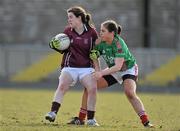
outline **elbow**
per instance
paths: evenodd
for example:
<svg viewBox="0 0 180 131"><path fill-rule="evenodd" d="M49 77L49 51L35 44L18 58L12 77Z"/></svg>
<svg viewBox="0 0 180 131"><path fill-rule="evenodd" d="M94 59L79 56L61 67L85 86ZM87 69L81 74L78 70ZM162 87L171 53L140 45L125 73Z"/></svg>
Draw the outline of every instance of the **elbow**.
<svg viewBox="0 0 180 131"><path fill-rule="evenodd" d="M116 67L117 71L121 70L122 66L123 65L120 65Z"/></svg>
<svg viewBox="0 0 180 131"><path fill-rule="evenodd" d="M121 65L115 65L113 71L114 69L114 72L120 71L122 67Z"/></svg>
<svg viewBox="0 0 180 131"><path fill-rule="evenodd" d="M123 66L123 62L119 64L116 64L116 69L117 71L121 70L121 69Z"/></svg>

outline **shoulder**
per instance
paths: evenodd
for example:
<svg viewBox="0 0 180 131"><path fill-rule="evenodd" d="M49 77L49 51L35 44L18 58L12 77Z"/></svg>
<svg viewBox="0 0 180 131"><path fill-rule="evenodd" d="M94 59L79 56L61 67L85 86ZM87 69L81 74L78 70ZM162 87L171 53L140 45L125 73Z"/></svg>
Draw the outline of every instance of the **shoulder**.
<svg viewBox="0 0 180 131"><path fill-rule="evenodd" d="M96 28L94 27L89 27L89 30L93 31L91 32L96 32Z"/></svg>
<svg viewBox="0 0 180 131"><path fill-rule="evenodd" d="M123 38L119 36L119 40L121 43L125 43L124 39Z"/></svg>
<svg viewBox="0 0 180 131"><path fill-rule="evenodd" d="M86 26L86 27L89 33L90 32L96 34L97 32L95 27L94 26L90 27L92 26Z"/></svg>
<svg viewBox="0 0 180 131"><path fill-rule="evenodd" d="M117 35L116 34L115 39L120 42L124 42L123 38L121 36Z"/></svg>
<svg viewBox="0 0 180 131"><path fill-rule="evenodd" d="M118 35L118 36L115 37L116 40L116 44L120 44L121 46L126 45L126 44L123 38Z"/></svg>
<svg viewBox="0 0 180 131"><path fill-rule="evenodd" d="M93 27L89 27L88 30L90 33L94 38L95 39L97 39L98 35L98 34L95 28Z"/></svg>

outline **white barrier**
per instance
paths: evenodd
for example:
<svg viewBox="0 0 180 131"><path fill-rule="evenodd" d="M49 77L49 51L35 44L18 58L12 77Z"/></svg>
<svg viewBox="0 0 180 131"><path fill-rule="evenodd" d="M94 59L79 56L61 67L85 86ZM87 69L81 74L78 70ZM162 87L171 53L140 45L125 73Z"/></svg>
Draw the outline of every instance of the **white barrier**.
<svg viewBox="0 0 180 131"><path fill-rule="evenodd" d="M25 44L25 45L21 46L23 45L0 46L0 78L3 79L7 79L12 75L16 74L19 71L27 67L41 59L43 57L44 57L49 53L53 52L53 50L49 49L48 45L46 46L42 45L38 45ZM175 55L180 54L178 51L167 49L154 49L156 48L151 49L137 48L135 49L130 49L133 53L137 60L137 62L139 66L139 76L142 77L146 75L148 73L157 68L168 61L170 59L174 57ZM57 77L57 73L56 71L50 75L53 80L53 75L56 79Z"/></svg>

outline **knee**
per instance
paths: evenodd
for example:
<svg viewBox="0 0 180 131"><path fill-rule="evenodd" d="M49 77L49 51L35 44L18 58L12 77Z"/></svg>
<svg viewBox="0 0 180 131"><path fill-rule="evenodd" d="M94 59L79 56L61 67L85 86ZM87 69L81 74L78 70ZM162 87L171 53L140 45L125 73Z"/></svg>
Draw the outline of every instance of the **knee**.
<svg viewBox="0 0 180 131"><path fill-rule="evenodd" d="M128 99L135 99L137 95L136 94L134 91L130 90L125 90L125 93Z"/></svg>
<svg viewBox="0 0 180 131"><path fill-rule="evenodd" d="M94 94L96 94L97 90L97 88L96 87L92 87L88 89L87 90L87 91L89 95Z"/></svg>
<svg viewBox="0 0 180 131"><path fill-rule="evenodd" d="M62 92L65 92L67 90L67 86L63 83L60 83L58 86L58 90Z"/></svg>

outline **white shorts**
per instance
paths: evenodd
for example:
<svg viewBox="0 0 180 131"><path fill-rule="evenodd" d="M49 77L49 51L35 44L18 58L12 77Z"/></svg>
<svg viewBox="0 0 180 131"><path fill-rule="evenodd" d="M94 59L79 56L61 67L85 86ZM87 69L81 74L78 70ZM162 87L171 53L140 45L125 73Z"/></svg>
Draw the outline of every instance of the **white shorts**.
<svg viewBox="0 0 180 131"><path fill-rule="evenodd" d="M135 65L131 68L125 71L121 71L111 74L121 85L123 81L122 78L124 75L128 74L136 76L138 76L138 65L137 64Z"/></svg>
<svg viewBox="0 0 180 131"><path fill-rule="evenodd" d="M70 74L73 80L73 82L71 86L75 85L78 80L80 81L84 76L91 74L94 72L94 68L77 68L69 67L65 67L61 70L61 74L62 72L66 72Z"/></svg>

